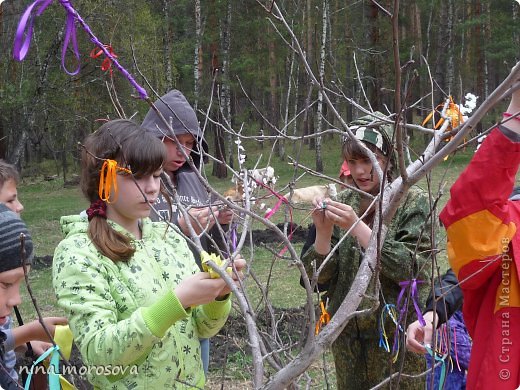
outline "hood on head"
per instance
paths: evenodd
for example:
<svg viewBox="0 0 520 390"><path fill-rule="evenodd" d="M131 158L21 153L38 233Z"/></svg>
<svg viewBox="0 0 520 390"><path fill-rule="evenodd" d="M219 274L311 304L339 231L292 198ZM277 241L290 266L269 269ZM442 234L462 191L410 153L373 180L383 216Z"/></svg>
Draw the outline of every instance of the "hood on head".
<svg viewBox="0 0 520 390"><path fill-rule="evenodd" d="M172 90L157 100L154 104L162 115L171 126L175 135L190 134L195 138L196 144L192 151L191 156L196 166L199 166L201 153L200 144L204 152L208 152L208 146L204 138L197 119L195 112L182 93L177 90ZM153 108L150 108L143 121L142 126L145 130L157 137L162 139L165 135L171 137L170 131L167 126L158 115Z"/></svg>

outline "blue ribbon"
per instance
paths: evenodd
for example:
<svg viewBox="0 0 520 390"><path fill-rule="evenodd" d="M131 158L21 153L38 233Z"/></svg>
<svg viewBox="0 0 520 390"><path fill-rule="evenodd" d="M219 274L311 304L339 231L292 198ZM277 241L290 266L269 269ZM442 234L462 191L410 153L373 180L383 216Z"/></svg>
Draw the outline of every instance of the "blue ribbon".
<svg viewBox="0 0 520 390"><path fill-rule="evenodd" d="M432 370L434 370L434 368L433 367L437 364L434 362L442 362L441 367L441 371L439 379L439 390L443 390L446 374L446 361L445 361L448 354L442 355L440 355L434 352L429 346L425 345L425 348L428 353L432 358L433 359Z"/></svg>
<svg viewBox="0 0 520 390"><path fill-rule="evenodd" d="M29 390L32 378L33 372L36 366L45 359L52 353L48 369L49 385L49 390L58 390L61 388L59 378L60 373L59 370L59 346L55 345L47 350L41 355L38 358L32 365L26 381L24 386L24 390Z"/></svg>

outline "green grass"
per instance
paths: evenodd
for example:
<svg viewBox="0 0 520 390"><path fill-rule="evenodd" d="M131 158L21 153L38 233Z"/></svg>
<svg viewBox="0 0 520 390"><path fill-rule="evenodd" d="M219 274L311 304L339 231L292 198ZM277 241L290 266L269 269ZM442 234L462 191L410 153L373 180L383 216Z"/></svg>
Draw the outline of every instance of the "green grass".
<svg viewBox="0 0 520 390"><path fill-rule="evenodd" d="M62 237L59 222L61 216L65 215L76 214L88 207L88 203L83 197L78 187L70 188L64 188L61 180L58 179L53 181L46 181L24 180L19 189L19 196L24 205L23 219L25 220L30 230L35 246L35 255L39 256L52 255L55 247Z"/></svg>

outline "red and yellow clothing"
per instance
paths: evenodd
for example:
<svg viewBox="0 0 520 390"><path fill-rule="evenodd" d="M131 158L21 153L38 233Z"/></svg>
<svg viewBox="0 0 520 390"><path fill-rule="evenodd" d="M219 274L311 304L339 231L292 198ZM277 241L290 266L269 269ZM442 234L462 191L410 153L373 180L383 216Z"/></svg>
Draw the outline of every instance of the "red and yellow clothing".
<svg viewBox="0 0 520 390"><path fill-rule="evenodd" d="M520 201L508 200L515 182L515 178L520 162L520 136L502 126L493 130L484 142L466 169L451 188L451 198L439 216L447 231L447 247L450 264L461 284L464 296L463 314L468 330L473 339L473 346L467 380L467 389L517 389L520 385L520 284L519 280L520 258L520 233L516 235L520 220Z"/></svg>

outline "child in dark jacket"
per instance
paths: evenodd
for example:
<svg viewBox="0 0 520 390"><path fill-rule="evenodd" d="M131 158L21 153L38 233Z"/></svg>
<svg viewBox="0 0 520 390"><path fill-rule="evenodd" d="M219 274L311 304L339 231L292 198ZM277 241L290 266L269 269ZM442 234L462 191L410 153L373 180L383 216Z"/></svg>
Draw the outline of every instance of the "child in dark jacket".
<svg viewBox="0 0 520 390"><path fill-rule="evenodd" d="M33 246L31 237L23 221L4 204L0 204L0 325L6 324L14 307L21 303L20 286L25 277L23 263L29 272L33 256ZM19 389L17 378L12 376L10 372L10 367L6 366L5 353L32 340L49 341L45 331L38 321L34 321L25 325L13 329L8 339L3 331L0 332L0 389ZM43 321L53 336L56 324L66 324L66 318L48 317ZM22 254L22 234L24 245Z"/></svg>

